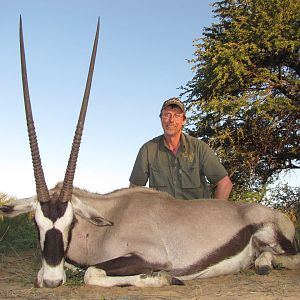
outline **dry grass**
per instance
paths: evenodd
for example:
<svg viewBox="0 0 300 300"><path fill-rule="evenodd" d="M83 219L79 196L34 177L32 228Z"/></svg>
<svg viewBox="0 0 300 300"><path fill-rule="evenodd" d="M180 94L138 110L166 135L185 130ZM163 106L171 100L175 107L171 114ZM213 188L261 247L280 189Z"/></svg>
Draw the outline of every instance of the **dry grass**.
<svg viewBox="0 0 300 300"><path fill-rule="evenodd" d="M35 275L38 270L40 263L40 254L38 250L35 252L22 252L22 253L15 251L9 255L2 254L0 266L0 270L5 270L5 276L0 276L0 282L7 282L5 283L13 282L19 281L20 284L24 285L33 283Z"/></svg>
<svg viewBox="0 0 300 300"><path fill-rule="evenodd" d="M200 299L257 299L299 299L300 291L300 270L288 271L290 270L274 270L269 276L263 276L257 275L252 271L240 273L235 275L230 275L207 279L202 279L186 282L186 286L176 286L157 288L144 288L142 289L134 287L114 288L104 288L79 284L68 278L66 285L55 289L50 289L42 288L38 289L33 286L35 277L40 265L40 253L36 250L35 251L17 252L11 253L2 257L2 261L0 265L0 299L26 299L30 300L49 299L72 299L76 300L89 299L106 300L110 299L119 300L128 300L159 299L163 300L170 299L174 300L178 299L182 300L191 299L195 300Z"/></svg>

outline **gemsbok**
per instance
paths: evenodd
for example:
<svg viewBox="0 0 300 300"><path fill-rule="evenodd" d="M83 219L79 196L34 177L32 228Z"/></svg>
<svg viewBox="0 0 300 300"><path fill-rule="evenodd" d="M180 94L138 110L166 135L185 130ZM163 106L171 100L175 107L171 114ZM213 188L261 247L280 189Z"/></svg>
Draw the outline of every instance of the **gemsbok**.
<svg viewBox="0 0 300 300"><path fill-rule="evenodd" d="M133 285L140 287L148 286L159 287L164 285L183 284L182 281L234 273L253 266L258 274L267 274L277 265L293 269L300 267L300 256L295 235L295 227L287 216L280 212L258 204L240 204L212 199L187 201L175 199L166 193L142 187L118 190L105 195L87 192L73 187L73 182L90 91L99 35L99 19L96 33L82 106L73 141L70 157L63 182L48 191L42 167L32 114L28 86L21 16L20 19L20 44L22 76L25 108L37 195L29 198L17 200L0 207L1 214L10 217L33 211L41 249L42 265L36 277L36 286L53 288L62 285L66 279L64 268L65 262L87 269L84 278L86 284L97 285L105 287Z"/></svg>

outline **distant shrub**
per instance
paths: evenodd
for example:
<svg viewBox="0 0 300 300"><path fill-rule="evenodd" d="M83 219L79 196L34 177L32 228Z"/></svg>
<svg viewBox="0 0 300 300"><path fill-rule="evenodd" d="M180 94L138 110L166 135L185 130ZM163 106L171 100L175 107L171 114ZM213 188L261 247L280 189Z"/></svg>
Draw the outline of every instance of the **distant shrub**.
<svg viewBox="0 0 300 300"><path fill-rule="evenodd" d="M17 216L13 218L9 218L3 217L5 218L0 219L0 254L5 254L14 251L26 250L33 249L37 247L37 237L33 222L27 213L23 215Z"/></svg>
<svg viewBox="0 0 300 300"><path fill-rule="evenodd" d="M15 200L16 200L16 198L8 195L6 193L0 192L0 205L2 205L10 201Z"/></svg>
<svg viewBox="0 0 300 300"><path fill-rule="evenodd" d="M285 183L286 184L279 183L278 185L271 189L263 199L262 203L268 206L282 211L287 214L296 226L300 227L300 187L292 187Z"/></svg>

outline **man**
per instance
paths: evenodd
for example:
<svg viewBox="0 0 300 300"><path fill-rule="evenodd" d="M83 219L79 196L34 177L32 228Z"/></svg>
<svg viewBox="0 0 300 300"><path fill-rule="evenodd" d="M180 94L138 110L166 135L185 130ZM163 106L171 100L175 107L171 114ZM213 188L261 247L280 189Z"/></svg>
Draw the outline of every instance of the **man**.
<svg viewBox="0 0 300 300"><path fill-rule="evenodd" d="M218 158L205 142L190 136L183 133L182 129L186 119L184 104L177 98L171 98L163 103L160 114L161 122L164 134L153 139L144 144L139 151L130 178L130 187L143 186L149 181L149 187L166 192L177 198L184 199L191 199L210 198L211 196L207 181L216 185L216 190L213 198L228 200L232 187L231 181L226 171Z"/></svg>

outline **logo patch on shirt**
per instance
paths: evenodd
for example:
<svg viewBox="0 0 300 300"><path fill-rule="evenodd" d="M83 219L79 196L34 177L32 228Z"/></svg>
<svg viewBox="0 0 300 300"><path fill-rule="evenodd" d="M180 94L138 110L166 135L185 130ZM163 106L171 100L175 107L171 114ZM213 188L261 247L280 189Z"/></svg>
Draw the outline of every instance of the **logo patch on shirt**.
<svg viewBox="0 0 300 300"><path fill-rule="evenodd" d="M182 155L182 157L187 159L189 161L187 162L192 162L194 158L194 153L190 152L183 152Z"/></svg>

